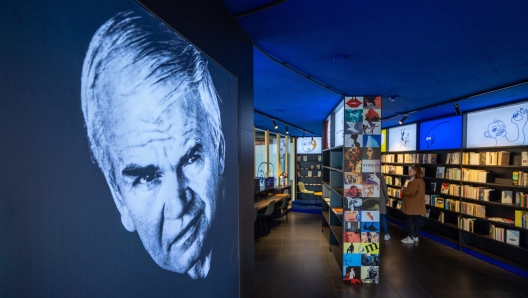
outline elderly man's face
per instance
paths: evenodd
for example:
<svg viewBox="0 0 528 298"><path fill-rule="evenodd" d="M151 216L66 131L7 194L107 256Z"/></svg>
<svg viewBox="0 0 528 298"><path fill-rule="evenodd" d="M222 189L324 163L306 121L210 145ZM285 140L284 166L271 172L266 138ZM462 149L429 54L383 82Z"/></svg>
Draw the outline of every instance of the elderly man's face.
<svg viewBox="0 0 528 298"><path fill-rule="evenodd" d="M208 231L213 223L218 193L220 176L223 169L219 164L218 152L214 145L210 130L207 123L207 115L199 98L192 93L168 95L172 89L164 84L139 93L129 94L116 90L111 111L114 127L110 133L111 146L109 153L112 159L116 178L116 187L113 191L114 199L121 214L123 224L128 231L137 231L146 249L153 259L160 267L174 272L185 273L193 267L200 256ZM209 250L202 253L209 254Z"/></svg>

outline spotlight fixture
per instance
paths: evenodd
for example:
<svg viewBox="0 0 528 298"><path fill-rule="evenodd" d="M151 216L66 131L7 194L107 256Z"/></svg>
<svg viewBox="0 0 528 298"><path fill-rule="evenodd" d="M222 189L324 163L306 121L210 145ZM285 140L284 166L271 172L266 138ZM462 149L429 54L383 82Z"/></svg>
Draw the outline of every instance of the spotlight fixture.
<svg viewBox="0 0 528 298"><path fill-rule="evenodd" d="M285 126L285 131L287 135L289 134L288 127L289 126Z"/></svg>
<svg viewBox="0 0 528 298"><path fill-rule="evenodd" d="M408 115L405 115L399 122L399 123L401 126L406 119L407 119Z"/></svg>
<svg viewBox="0 0 528 298"><path fill-rule="evenodd" d="M315 140L314 139L313 135L312 134L311 141Z"/></svg>
<svg viewBox="0 0 528 298"><path fill-rule="evenodd" d="M303 132L302 138L305 138L305 132Z"/></svg>
<svg viewBox="0 0 528 298"><path fill-rule="evenodd" d="M271 121L275 129L278 129L278 126L273 119Z"/></svg>
<svg viewBox="0 0 528 298"><path fill-rule="evenodd" d="M454 107L456 115L461 115L461 112L458 104L456 103L455 102Z"/></svg>

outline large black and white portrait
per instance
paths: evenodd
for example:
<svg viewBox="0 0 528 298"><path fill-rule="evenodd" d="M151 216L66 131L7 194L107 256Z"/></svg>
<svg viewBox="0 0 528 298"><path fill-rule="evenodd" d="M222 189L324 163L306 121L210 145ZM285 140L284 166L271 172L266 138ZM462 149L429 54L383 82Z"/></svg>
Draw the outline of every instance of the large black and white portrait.
<svg viewBox="0 0 528 298"><path fill-rule="evenodd" d="M190 297L239 297L241 285L240 277L239 214L239 116L239 91L253 85L246 77L242 84L238 76L253 70L247 68L237 69L230 59L237 48L218 43L213 29L228 33L233 32L223 21L232 17L192 8L192 5L221 7L221 3L197 0L196 4L151 0L74 1L60 0L51 2L30 0L23 2L0 2L0 20L2 31L0 97L0 216L0 297ZM173 5L169 16L158 17L159 8ZM248 61L253 52L249 46L240 51Z"/></svg>
<svg viewBox="0 0 528 298"><path fill-rule="evenodd" d="M81 101L91 150L95 160L104 174L124 228L130 232L136 232L153 261L163 269L179 273L185 273L194 278L206 278L211 265L212 249L209 233L214 222L219 197L222 193L222 176L224 172L225 149L219 106L219 99L208 70L206 61L195 47L154 17L130 11L118 14L101 26L94 35L84 60L81 83Z"/></svg>

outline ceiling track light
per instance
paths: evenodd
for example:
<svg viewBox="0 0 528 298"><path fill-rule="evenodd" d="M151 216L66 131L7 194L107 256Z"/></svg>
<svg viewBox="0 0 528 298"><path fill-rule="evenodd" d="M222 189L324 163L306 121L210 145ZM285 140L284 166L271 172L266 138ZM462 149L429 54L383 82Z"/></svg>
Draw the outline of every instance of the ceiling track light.
<svg viewBox="0 0 528 298"><path fill-rule="evenodd" d="M408 115L405 115L399 122L400 125L402 125L406 119L407 119Z"/></svg>
<svg viewBox="0 0 528 298"><path fill-rule="evenodd" d="M303 132L302 138L305 138L305 132Z"/></svg>
<svg viewBox="0 0 528 298"><path fill-rule="evenodd" d="M315 140L314 139L313 135L312 134L311 141Z"/></svg>
<svg viewBox="0 0 528 298"><path fill-rule="evenodd" d="M288 126L285 126L285 132L288 136L289 133L288 128Z"/></svg>
<svg viewBox="0 0 528 298"><path fill-rule="evenodd" d="M456 115L461 115L461 112L458 104L455 102L454 107Z"/></svg>
<svg viewBox="0 0 528 298"><path fill-rule="evenodd" d="M278 126L272 118L271 121L274 127L274 129L278 129Z"/></svg>

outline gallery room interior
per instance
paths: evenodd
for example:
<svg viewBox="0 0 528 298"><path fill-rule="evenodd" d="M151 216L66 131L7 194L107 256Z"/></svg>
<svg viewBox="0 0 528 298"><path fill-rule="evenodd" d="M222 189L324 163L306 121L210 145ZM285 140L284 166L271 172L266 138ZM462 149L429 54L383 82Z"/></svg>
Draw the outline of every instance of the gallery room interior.
<svg viewBox="0 0 528 298"><path fill-rule="evenodd" d="M501 3L451 0L438 3L274 0L213 0L179 1L155 0L68 1L29 1L0 3L2 33L0 100L0 297L528 297L528 51L528 3L518 0Z"/></svg>

